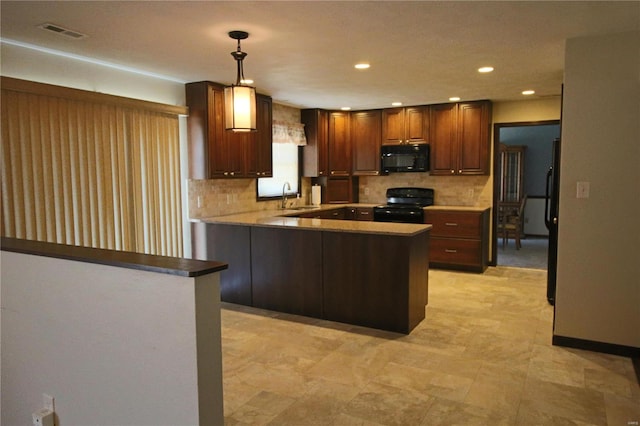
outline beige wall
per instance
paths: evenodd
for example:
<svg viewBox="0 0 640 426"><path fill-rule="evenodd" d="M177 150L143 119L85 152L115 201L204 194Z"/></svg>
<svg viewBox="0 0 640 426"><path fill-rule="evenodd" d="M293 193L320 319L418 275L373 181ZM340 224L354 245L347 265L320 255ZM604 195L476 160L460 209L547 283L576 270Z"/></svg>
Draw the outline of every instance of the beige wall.
<svg viewBox="0 0 640 426"><path fill-rule="evenodd" d="M5 425L31 425L31 414L43 408L43 392L55 398L56 425L223 425L222 364L220 324L219 273L188 277L1 251L2 344L1 423Z"/></svg>
<svg viewBox="0 0 640 426"><path fill-rule="evenodd" d="M558 272L556 303L555 335L640 348L640 209L640 55L640 31L590 38L568 39L565 61L565 85L563 115L560 192ZM579 181L590 182L590 198L576 198L576 186Z"/></svg>
<svg viewBox="0 0 640 426"><path fill-rule="evenodd" d="M549 98L504 102L495 102L493 106L493 123L533 122L537 121L556 120L560 120L561 110L561 100L560 96L549 97Z"/></svg>
<svg viewBox="0 0 640 426"><path fill-rule="evenodd" d="M183 82L166 80L90 63L45 53L27 48L0 43L1 74L5 76L79 89L173 105L185 105L185 91Z"/></svg>

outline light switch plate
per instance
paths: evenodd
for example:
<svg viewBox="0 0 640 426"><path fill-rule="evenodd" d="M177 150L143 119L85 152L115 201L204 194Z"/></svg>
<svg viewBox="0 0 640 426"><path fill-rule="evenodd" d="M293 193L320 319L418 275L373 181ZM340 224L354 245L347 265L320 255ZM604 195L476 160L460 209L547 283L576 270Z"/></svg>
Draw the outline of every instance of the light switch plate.
<svg viewBox="0 0 640 426"><path fill-rule="evenodd" d="M576 192L576 198L589 198L590 194L590 182L580 181L578 183L577 181Z"/></svg>

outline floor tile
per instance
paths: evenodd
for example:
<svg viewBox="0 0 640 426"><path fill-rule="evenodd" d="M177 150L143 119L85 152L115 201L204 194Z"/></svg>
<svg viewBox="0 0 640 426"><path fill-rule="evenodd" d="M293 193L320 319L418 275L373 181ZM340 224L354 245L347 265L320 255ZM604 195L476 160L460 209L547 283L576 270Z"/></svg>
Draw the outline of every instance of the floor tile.
<svg viewBox="0 0 640 426"><path fill-rule="evenodd" d="M640 388L630 358L552 346L553 307L546 302L546 272L532 269L496 267L479 274L431 270L429 276L429 304L426 309L426 318L408 335L394 333L223 303L221 312L225 425L352 425L369 426L392 425L633 425L640 417Z"/></svg>

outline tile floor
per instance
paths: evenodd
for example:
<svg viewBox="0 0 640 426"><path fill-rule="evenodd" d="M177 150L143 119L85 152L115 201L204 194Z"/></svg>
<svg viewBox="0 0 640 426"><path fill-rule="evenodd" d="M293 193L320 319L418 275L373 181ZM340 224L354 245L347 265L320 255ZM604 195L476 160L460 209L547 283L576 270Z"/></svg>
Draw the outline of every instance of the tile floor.
<svg viewBox="0 0 640 426"><path fill-rule="evenodd" d="M520 268L495 267L481 275L434 270L430 272L429 302L425 319L409 336L226 304L222 305L222 323L225 419L227 425L610 425L637 425L640 420L640 390L630 358L551 346L553 308L547 304L545 294L546 271Z"/></svg>

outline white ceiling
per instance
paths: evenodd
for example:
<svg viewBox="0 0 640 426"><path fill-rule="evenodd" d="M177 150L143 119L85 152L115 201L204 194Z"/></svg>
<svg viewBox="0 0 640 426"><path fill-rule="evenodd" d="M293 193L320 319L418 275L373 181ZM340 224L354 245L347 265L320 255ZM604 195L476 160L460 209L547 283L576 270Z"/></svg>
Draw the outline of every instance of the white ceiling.
<svg viewBox="0 0 640 426"><path fill-rule="evenodd" d="M251 33L241 46L248 55L244 64L246 77L254 79L259 92L271 95L274 101L298 107L315 107L335 109L345 106L360 109L388 107L392 101L400 101L407 105L447 102L451 95L464 99L521 100L521 90L534 89L537 97L558 96L561 92L565 39L640 29L640 1L613 2L537 1L530 2L342 1L253 2L193 1L40 1L1 1L1 5L1 39L18 41L172 77L185 82L207 80L228 84L235 81L235 62L229 53L236 49L236 42L227 36L229 30L243 30ZM37 28L46 21L88 35L84 40L74 40ZM352 66L359 61L370 62L370 70L357 71ZM496 70L489 74L478 74L477 67L491 64Z"/></svg>

